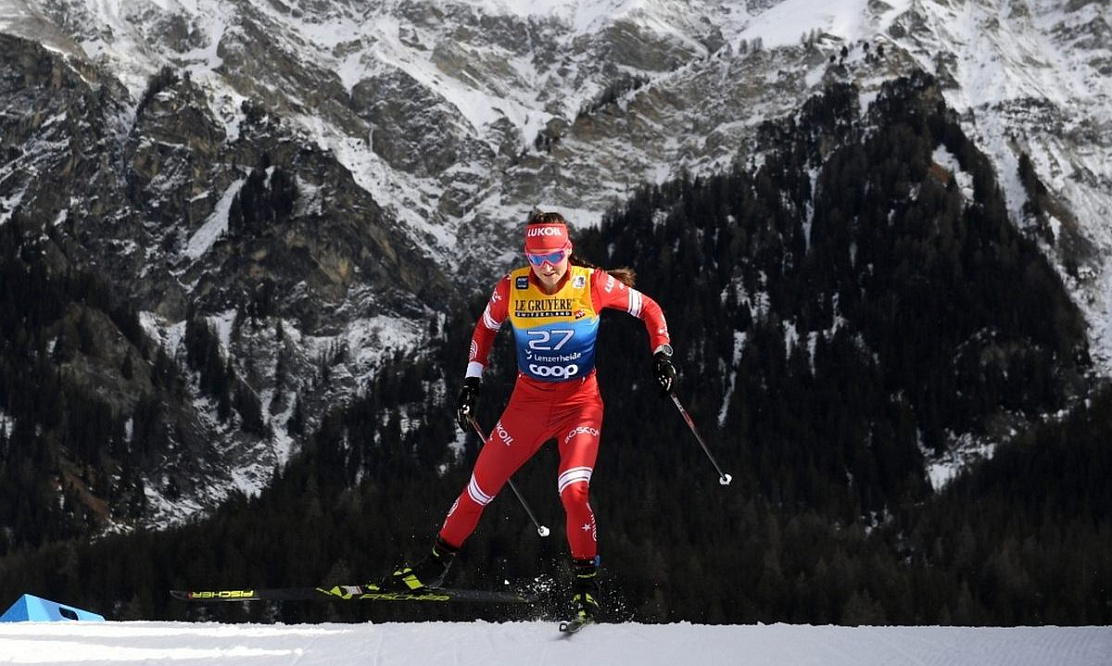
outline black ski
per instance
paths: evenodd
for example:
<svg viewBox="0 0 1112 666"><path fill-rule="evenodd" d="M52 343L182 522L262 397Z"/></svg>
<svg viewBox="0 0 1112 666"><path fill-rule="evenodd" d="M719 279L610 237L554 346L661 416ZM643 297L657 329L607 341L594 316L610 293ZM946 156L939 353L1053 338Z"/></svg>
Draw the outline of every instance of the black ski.
<svg viewBox="0 0 1112 666"><path fill-rule="evenodd" d="M360 585L337 585L329 587L279 588L256 588L213 590L170 590L171 595L178 600L197 602L237 602L263 600L284 601L317 600L444 603L455 602L494 603L533 603L537 598L533 595L514 592L445 588L430 588L414 591L385 591L372 584Z"/></svg>

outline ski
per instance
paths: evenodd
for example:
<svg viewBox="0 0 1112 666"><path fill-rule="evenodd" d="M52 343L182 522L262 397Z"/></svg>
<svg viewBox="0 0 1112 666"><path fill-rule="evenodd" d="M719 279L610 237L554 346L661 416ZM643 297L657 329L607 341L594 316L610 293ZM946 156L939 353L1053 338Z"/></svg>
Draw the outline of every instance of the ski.
<svg viewBox="0 0 1112 666"><path fill-rule="evenodd" d="M373 584L359 585L335 585L330 587L280 588L258 588L211 590L170 590L171 595L176 599L193 602L240 602L264 600L271 601L332 600L345 601L420 602L445 603L454 602L489 603L532 603L537 599L534 595L512 592L448 588L429 588L413 591L386 591Z"/></svg>
<svg viewBox="0 0 1112 666"><path fill-rule="evenodd" d="M570 620L562 621L559 626L559 631L569 636L576 633L589 624L594 624L594 619L587 617L577 617Z"/></svg>

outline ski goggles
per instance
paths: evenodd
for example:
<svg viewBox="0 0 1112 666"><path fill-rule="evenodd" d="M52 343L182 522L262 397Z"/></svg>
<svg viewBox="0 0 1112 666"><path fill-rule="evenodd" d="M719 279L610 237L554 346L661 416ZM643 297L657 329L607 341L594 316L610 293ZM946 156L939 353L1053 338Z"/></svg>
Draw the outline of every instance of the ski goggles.
<svg viewBox="0 0 1112 666"><path fill-rule="evenodd" d="M546 262L556 266L570 253L570 249L564 248L553 252L537 254L526 252L526 256L530 264L538 267L543 266Z"/></svg>

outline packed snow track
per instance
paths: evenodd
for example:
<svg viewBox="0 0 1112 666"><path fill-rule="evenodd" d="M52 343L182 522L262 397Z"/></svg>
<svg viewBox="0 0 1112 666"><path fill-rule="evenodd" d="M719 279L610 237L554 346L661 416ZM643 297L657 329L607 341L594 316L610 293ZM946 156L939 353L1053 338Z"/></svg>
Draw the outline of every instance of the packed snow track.
<svg viewBox="0 0 1112 666"><path fill-rule="evenodd" d="M1112 662L1112 627L1031 627L1009 628L924 627L855 627L775 625L609 624L594 625L571 637L560 635L555 622L491 623L419 623L288 625L236 625L142 622L72 623L0 623L0 664L68 664L175 663L180 664L338 666L346 664L393 666L452 664L459 666L561 665L571 663L650 666L697 665L890 666L897 663L930 666L1104 666Z"/></svg>

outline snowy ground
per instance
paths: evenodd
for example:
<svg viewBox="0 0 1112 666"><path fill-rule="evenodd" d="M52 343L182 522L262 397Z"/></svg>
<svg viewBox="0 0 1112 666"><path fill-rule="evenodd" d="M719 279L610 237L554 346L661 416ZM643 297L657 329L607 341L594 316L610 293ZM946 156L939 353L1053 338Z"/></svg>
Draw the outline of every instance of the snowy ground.
<svg viewBox="0 0 1112 666"><path fill-rule="evenodd" d="M495 666L528 664L538 666L580 663L611 665L722 665L887 666L909 664L924 666L1106 666L1112 662L1112 627L955 628L941 627L847 627L772 625L743 626L606 624L590 627L570 639L560 636L553 623L402 623L347 625L235 625L141 622L0 624L0 664L79 664L161 663L237 665L287 664L300 666L358 664L385 666L441 664Z"/></svg>

